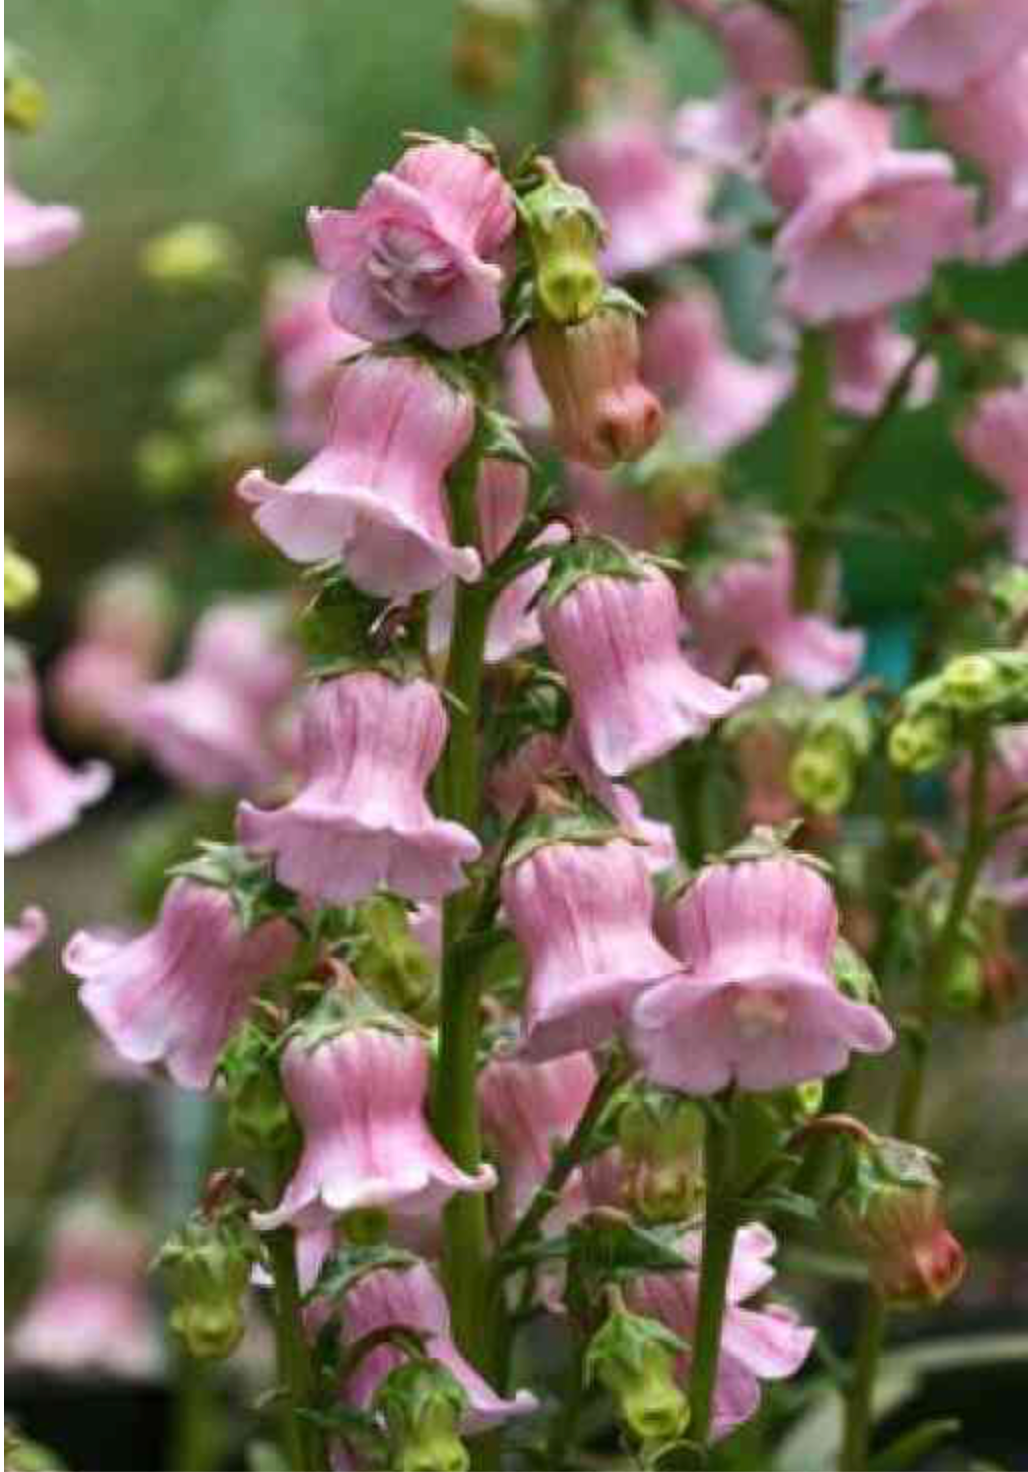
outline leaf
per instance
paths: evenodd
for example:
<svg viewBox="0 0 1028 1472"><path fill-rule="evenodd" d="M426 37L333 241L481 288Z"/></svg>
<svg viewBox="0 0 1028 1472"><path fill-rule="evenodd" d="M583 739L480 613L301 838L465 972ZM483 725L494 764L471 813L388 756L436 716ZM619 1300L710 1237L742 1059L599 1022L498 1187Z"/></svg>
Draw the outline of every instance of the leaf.
<svg viewBox="0 0 1028 1472"><path fill-rule="evenodd" d="M482 441L482 453L484 457L509 461L525 466L530 472L537 468L535 460L523 444L517 433L516 420L494 409L480 409Z"/></svg>
<svg viewBox="0 0 1028 1472"><path fill-rule="evenodd" d="M594 1213L572 1227L569 1233L570 1255L579 1274L606 1282L617 1282L645 1272L685 1271L689 1264L671 1244L677 1229L664 1230L644 1228L629 1220Z"/></svg>
<svg viewBox="0 0 1028 1472"><path fill-rule="evenodd" d="M322 1266L315 1284L304 1296L305 1304L319 1298L337 1298L342 1296L363 1277L374 1271L385 1269L404 1271L417 1264L418 1258L405 1250L384 1244L346 1246L330 1254Z"/></svg>
<svg viewBox="0 0 1028 1472"><path fill-rule="evenodd" d="M269 919L277 917L296 918L296 896L274 878L271 859L253 856L240 846L201 840L198 845L200 851L194 858L174 866L168 871L170 876L187 878L228 892L235 906L240 922L245 930L253 930Z"/></svg>
<svg viewBox="0 0 1028 1472"><path fill-rule="evenodd" d="M762 1195L757 1201L748 1204L759 1217L769 1213L776 1213L807 1222L816 1223L820 1218L821 1207L819 1202L808 1196L796 1192L784 1186L778 1186Z"/></svg>
<svg viewBox="0 0 1028 1472"><path fill-rule="evenodd" d="M901 1472L919 1461L939 1444L960 1432L962 1424L958 1418L940 1418L926 1421L897 1437L883 1450L872 1457L869 1463L869 1472Z"/></svg>

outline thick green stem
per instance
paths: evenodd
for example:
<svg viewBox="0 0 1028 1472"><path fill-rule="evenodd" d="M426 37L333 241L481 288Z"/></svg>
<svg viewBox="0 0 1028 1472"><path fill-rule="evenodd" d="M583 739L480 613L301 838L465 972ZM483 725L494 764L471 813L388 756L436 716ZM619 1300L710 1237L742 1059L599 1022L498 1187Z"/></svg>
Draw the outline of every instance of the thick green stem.
<svg viewBox="0 0 1028 1472"><path fill-rule="evenodd" d="M798 17L806 45L814 80L822 88L832 90L836 83L836 66L839 44L839 0L801 0Z"/></svg>
<svg viewBox="0 0 1028 1472"><path fill-rule="evenodd" d="M705 1142L706 1203L696 1327L692 1350L692 1363L689 1391L691 1412L690 1437L704 1449L708 1444L712 1422L713 1396L719 1361L722 1328L726 1306L728 1278L737 1224L736 1208L732 1194L731 1169L731 1125L708 1113Z"/></svg>
<svg viewBox="0 0 1028 1472"><path fill-rule="evenodd" d="M880 1296L869 1288L865 1295L857 1341L852 1383L847 1397L844 1438L840 1461L840 1472L865 1472L873 1424L873 1395L886 1323L886 1308Z"/></svg>
<svg viewBox="0 0 1028 1472"><path fill-rule="evenodd" d="M831 417L831 367L829 338L823 330L809 329L802 334L799 356L799 376L796 390L792 498L792 517L796 547L795 599L800 610L815 607L821 589L824 561L829 545L821 518L822 505L831 487L832 467L830 435Z"/></svg>
<svg viewBox="0 0 1028 1472"><path fill-rule="evenodd" d="M281 1419L284 1447L290 1466L298 1472L326 1472L328 1464L320 1433L315 1425L297 1414L299 1407L314 1408L317 1396L314 1367L303 1323L301 1298L297 1274L295 1236L293 1229L285 1228L270 1234L268 1240L274 1283L274 1317L278 1379L284 1391Z"/></svg>

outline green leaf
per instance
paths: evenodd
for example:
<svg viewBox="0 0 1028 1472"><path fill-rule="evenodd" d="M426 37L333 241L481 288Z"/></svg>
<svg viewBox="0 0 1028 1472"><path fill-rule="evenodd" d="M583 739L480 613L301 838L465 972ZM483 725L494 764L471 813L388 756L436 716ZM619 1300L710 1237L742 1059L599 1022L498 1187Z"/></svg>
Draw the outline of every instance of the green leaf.
<svg viewBox="0 0 1028 1472"><path fill-rule="evenodd" d="M523 465L531 472L537 468L536 462L518 436L516 420L494 409L480 408L479 413L482 438L482 455L486 458L505 460Z"/></svg>
<svg viewBox="0 0 1028 1472"><path fill-rule="evenodd" d="M758 1216L762 1216L768 1213L774 1213L813 1223L820 1219L820 1204L813 1198L796 1192L784 1186L774 1188L761 1196L758 1200L748 1204Z"/></svg>
<svg viewBox="0 0 1028 1472"><path fill-rule="evenodd" d="M869 1472L901 1472L919 1461L942 1442L960 1433L962 1422L957 1418L939 1418L926 1421L897 1437L883 1450L872 1457L869 1463Z"/></svg>
<svg viewBox="0 0 1028 1472"><path fill-rule="evenodd" d="M304 1296L304 1302L308 1303L321 1298L340 1298L363 1277L372 1272L384 1269L404 1271L417 1264L418 1259L412 1254L402 1249L383 1244L346 1246L330 1254L322 1266L315 1284Z"/></svg>

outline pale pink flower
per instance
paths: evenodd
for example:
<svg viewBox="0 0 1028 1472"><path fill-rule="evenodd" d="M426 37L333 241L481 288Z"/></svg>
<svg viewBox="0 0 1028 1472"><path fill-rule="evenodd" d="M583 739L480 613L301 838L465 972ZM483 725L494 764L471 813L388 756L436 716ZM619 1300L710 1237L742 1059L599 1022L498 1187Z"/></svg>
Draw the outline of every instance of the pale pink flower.
<svg viewBox="0 0 1028 1472"><path fill-rule="evenodd" d="M124 1059L141 1065L162 1062L173 1080L184 1089L208 1088L220 1051L244 1017L259 986L287 965L296 946L296 933L286 920L274 919L245 932L228 893L181 877L169 887L154 926L134 939L113 938L98 932L77 931L67 943L62 957L65 968L84 983L78 996L97 1026Z"/></svg>
<svg viewBox="0 0 1028 1472"><path fill-rule="evenodd" d="M264 306L262 327L273 366L280 412L279 423L283 444L300 453L313 453L322 447L328 435L332 397L342 362L368 348L367 340L339 328L328 309L333 280L325 273L301 267L288 267L275 273Z"/></svg>
<svg viewBox="0 0 1028 1472"><path fill-rule="evenodd" d="M775 1274L768 1260L775 1249L775 1239L768 1229L756 1223L739 1229L734 1240L713 1399L712 1439L719 1440L755 1414L760 1404L760 1381L788 1379L798 1371L813 1345L815 1330L803 1327L792 1312L775 1303L758 1310L743 1307L745 1300L766 1287ZM695 1266L681 1273L647 1274L631 1280L626 1294L630 1305L636 1311L657 1319L690 1344L695 1338L698 1319L699 1273L702 1252L700 1232L688 1232L677 1246ZM681 1358L679 1367L683 1384L687 1381L692 1356L687 1352Z"/></svg>
<svg viewBox="0 0 1028 1472"><path fill-rule="evenodd" d="M78 609L77 632L82 642L122 652L135 660L147 676L155 675L175 633L175 611L171 592L162 575L147 563L125 562L107 566L90 585Z"/></svg>
<svg viewBox="0 0 1028 1472"><path fill-rule="evenodd" d="M871 417L879 412L895 382L906 367L915 349L914 340L893 327L885 313L876 313L862 318L849 318L838 321L833 330L833 396L836 407L859 417ZM934 396L938 374L935 359L928 358L921 361L915 370L905 396L906 408L915 409L925 406Z"/></svg>
<svg viewBox="0 0 1028 1472"><path fill-rule="evenodd" d="M88 639L79 639L62 651L47 674L47 690L51 705L62 726L78 738L103 743L116 752L131 743L132 723L136 699L147 683L148 670L130 651Z"/></svg>
<svg viewBox="0 0 1028 1472"><path fill-rule="evenodd" d="M674 907L668 928L670 942L687 969L671 981L651 988L633 1007L630 1042L647 1076L655 1083L694 1094L713 1094L733 1081L746 1091L766 1091L835 1073L846 1065L850 1051L882 1052L892 1044L892 1029L877 1008L845 998L836 985L832 965L838 922L835 902L827 882L805 863L785 857L716 865L704 869Z"/></svg>
<svg viewBox="0 0 1028 1472"><path fill-rule="evenodd" d="M536 373L527 339L523 336L517 339L503 355L503 376L506 404L509 412L517 421L522 432L532 441L547 441L552 428L552 413L549 402Z"/></svg>
<svg viewBox="0 0 1028 1472"><path fill-rule="evenodd" d="M67 249L80 234L83 219L78 209L62 204L38 205L5 177L4 188L4 260L7 267L29 266L46 261Z"/></svg>
<svg viewBox="0 0 1028 1472"><path fill-rule="evenodd" d="M612 277L653 269L677 257L707 249L723 237L707 213L713 190L712 176L703 167L676 159L656 124L639 115L605 119L561 139L557 160L566 176L585 188L603 215L609 233L600 259L603 271Z"/></svg>
<svg viewBox="0 0 1028 1472"><path fill-rule="evenodd" d="M643 488L624 479L615 471L603 471L569 461L565 466L569 506L578 522L591 532L615 538L628 546L643 550L657 547L660 541L661 525L660 518Z"/></svg>
<svg viewBox="0 0 1028 1472"><path fill-rule="evenodd" d="M807 87L811 81L806 50L797 25L756 0L743 0L743 3L719 6L714 15L714 31L724 48L728 62L737 81L759 97Z"/></svg>
<svg viewBox="0 0 1028 1472"><path fill-rule="evenodd" d="M956 96L937 101L931 109L931 126L946 146L976 163L985 175L989 193L989 214L978 233L978 253L986 262L1001 263L1028 251L1028 30L1026 26L1025 49Z"/></svg>
<svg viewBox="0 0 1028 1472"><path fill-rule="evenodd" d="M703 735L714 722L762 694L768 683L762 675L744 675L728 689L695 670L678 647L682 621L673 585L659 569L651 567L639 578L600 576L585 578L555 604L542 606L541 620L550 656L567 679L580 745L592 763L608 776L618 777L659 759L683 741Z"/></svg>
<svg viewBox="0 0 1028 1472"><path fill-rule="evenodd" d="M4 977L10 976L37 947L48 934L48 922L45 914L37 905L24 908L15 926L4 926Z"/></svg>
<svg viewBox="0 0 1028 1472"><path fill-rule="evenodd" d="M465 885L463 866L480 857L480 843L465 827L435 818L424 795L425 785L442 752L449 727L439 690L421 678L404 683L376 671L358 671L318 685L306 695L303 710L303 786L290 803L269 812L242 803L237 824L241 840L256 852L274 855L277 878L308 898L343 904L364 898L381 886L412 899L437 899Z"/></svg>
<svg viewBox="0 0 1028 1472"><path fill-rule="evenodd" d="M732 84L711 98L691 99L677 108L671 121L670 137L676 152L714 169L750 175L753 170L766 127L759 106L748 88Z"/></svg>
<svg viewBox="0 0 1028 1472"><path fill-rule="evenodd" d="M680 963L660 945L652 931L654 896L645 858L639 848L621 838L601 844L552 843L543 845L505 870L500 887L509 924L526 955L529 970L523 1016L523 1052L539 1062L601 1045L619 1031L635 998L646 988L677 973Z"/></svg>
<svg viewBox="0 0 1028 1472"><path fill-rule="evenodd" d="M974 192L955 185L953 160L941 152L895 150L891 145L889 113L861 100L830 94L772 131L764 171L764 183L787 217L776 234L773 254L783 273L781 298L785 306L805 322L821 323L842 317L864 317L917 294L928 284L936 262L965 253L973 238Z"/></svg>
<svg viewBox="0 0 1028 1472"><path fill-rule="evenodd" d="M238 494L258 507L253 517L263 533L292 560L306 564L341 557L353 582L364 591L385 598L405 598L436 587L451 575L474 582L482 567L475 548L452 546L442 479L469 442L474 424L473 402L422 361L412 357L367 355L343 367L337 379L328 445L283 485L271 480L260 470L251 470L240 482Z"/></svg>
<svg viewBox="0 0 1028 1472"><path fill-rule="evenodd" d="M408 148L392 171L378 174L354 211L311 209L307 218L318 263L335 277L330 308L342 328L377 343L421 332L445 350L465 348L497 335L502 327L500 292L504 274L499 260L516 224L511 191L498 170L480 154L462 145L439 143Z"/></svg>
<svg viewBox="0 0 1028 1472"><path fill-rule="evenodd" d="M327 1036L311 1045L302 1037L293 1038L284 1052L281 1068L283 1087L303 1132L304 1144L299 1163L276 1209L253 1215L255 1225L268 1232L286 1224L305 1229L322 1225L333 1216L366 1209L381 1209L408 1217L437 1213L456 1191L482 1192L492 1190L497 1177L485 1163L472 1175L462 1171L447 1156L430 1131L423 1112L428 1081L428 1052L422 1038L365 1026Z"/></svg>
<svg viewBox="0 0 1028 1472"><path fill-rule="evenodd" d="M461 1355L453 1339L447 1298L428 1265L421 1262L403 1271L386 1269L367 1274L348 1292L343 1323L343 1343L348 1346L380 1329L394 1325L408 1327L425 1335L425 1355L449 1368L468 1396L468 1402L461 1428L464 1435L475 1435L537 1408L534 1395L520 1390L512 1400L501 1399ZM384 1343L363 1357L342 1389L347 1402L366 1409L372 1403L376 1390L389 1371L404 1361L403 1352Z"/></svg>
<svg viewBox="0 0 1028 1472"><path fill-rule="evenodd" d="M751 437L767 421L790 388L792 369L780 364L755 364L736 354L727 342L721 309L713 293L699 290L658 304L648 315L642 332L642 370L644 379L660 394L666 406L682 416L689 437L716 455Z"/></svg>
<svg viewBox="0 0 1028 1472"><path fill-rule="evenodd" d="M872 21L858 37L854 54L866 70L880 70L893 88L943 97L955 96L971 83L997 71L1028 43L1028 12L1022 0L894 0L886 14Z"/></svg>
<svg viewBox="0 0 1028 1472"><path fill-rule="evenodd" d="M980 472L998 485L1008 499L1003 518L1010 539L1013 556L1020 560L1028 560L1028 382L1017 385L994 389L979 397L957 432L957 442L962 452Z"/></svg>
<svg viewBox="0 0 1028 1472"><path fill-rule="evenodd" d="M31 666L21 651L10 645L5 651L5 710L4 837L5 853L20 854L75 825L83 808L100 800L110 788L111 771L103 762L89 762L78 771L71 770L50 748L41 729L38 688Z"/></svg>

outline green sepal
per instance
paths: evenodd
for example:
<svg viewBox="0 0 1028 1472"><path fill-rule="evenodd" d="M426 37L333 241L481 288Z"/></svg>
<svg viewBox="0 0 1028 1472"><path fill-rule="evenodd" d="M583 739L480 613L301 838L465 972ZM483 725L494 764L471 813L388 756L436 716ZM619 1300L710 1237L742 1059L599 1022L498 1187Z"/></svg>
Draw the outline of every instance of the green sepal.
<svg viewBox="0 0 1028 1472"><path fill-rule="evenodd" d="M374 670L402 682L424 675L424 667L417 641L417 618L357 590L348 579L341 563L330 563L313 570L322 584L300 617L300 630L312 678L331 679L349 673ZM395 611L397 617L393 628L388 624Z"/></svg>
<svg viewBox="0 0 1028 1472"><path fill-rule="evenodd" d="M539 596L549 607L555 606L582 582L594 577L611 577L643 582L650 575L651 561L611 537L601 536L584 536L555 547L550 563L548 578Z"/></svg>
<svg viewBox="0 0 1028 1472"><path fill-rule="evenodd" d="M301 923L296 896L274 878L271 858L254 856L240 845L198 840L199 853L195 857L174 865L167 871L170 877L180 877L226 891L230 895L244 930L251 931L272 918L286 918L297 924Z"/></svg>
<svg viewBox="0 0 1028 1472"><path fill-rule="evenodd" d="M568 806L557 811L537 811L519 823L517 834L504 856L504 869L518 865L544 846L559 843L602 845L617 839L640 842L626 833L602 804L579 789L576 798L568 801Z"/></svg>
<svg viewBox="0 0 1028 1472"><path fill-rule="evenodd" d="M325 1298L337 1302L364 1277L371 1273L385 1269L396 1271L406 1271L417 1264L418 1259L406 1250L386 1244L346 1245L331 1252L322 1264L316 1282L306 1293L303 1300L306 1304Z"/></svg>

